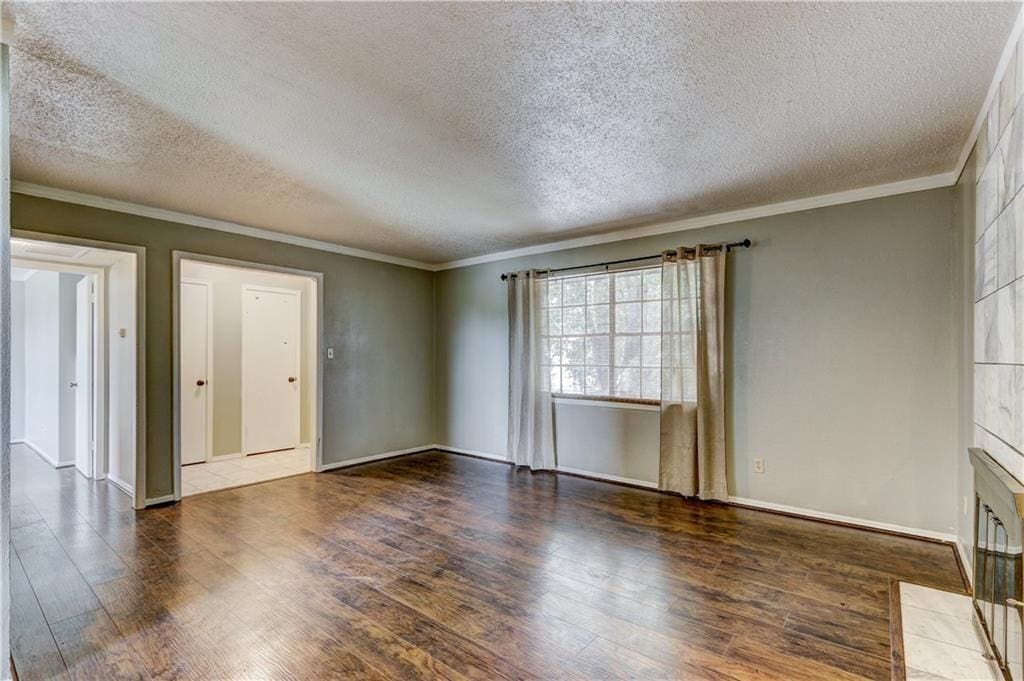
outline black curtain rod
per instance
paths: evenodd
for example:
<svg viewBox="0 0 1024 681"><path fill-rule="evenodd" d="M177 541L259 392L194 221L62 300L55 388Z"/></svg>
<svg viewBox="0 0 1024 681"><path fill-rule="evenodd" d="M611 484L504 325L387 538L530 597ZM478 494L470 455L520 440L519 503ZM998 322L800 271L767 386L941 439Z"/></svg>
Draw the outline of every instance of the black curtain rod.
<svg viewBox="0 0 1024 681"><path fill-rule="evenodd" d="M662 253L653 255L603 262L585 265L574 266L541 270L548 273L561 272L599 267L609 267L609 266L658 258L662 258ZM728 252L736 248L749 248L752 244L751 239L747 238L742 241L727 244L707 245L703 247L707 251L721 250L724 246ZM500 276L501 280L506 280L511 276L516 276L516 272L502 273Z"/></svg>

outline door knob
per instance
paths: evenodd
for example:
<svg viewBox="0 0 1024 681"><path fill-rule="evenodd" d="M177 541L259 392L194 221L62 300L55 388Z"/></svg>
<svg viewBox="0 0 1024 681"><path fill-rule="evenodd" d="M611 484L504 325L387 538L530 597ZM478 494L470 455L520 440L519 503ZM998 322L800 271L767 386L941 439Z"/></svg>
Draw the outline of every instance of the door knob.
<svg viewBox="0 0 1024 681"><path fill-rule="evenodd" d="M297 380L296 377L288 377L288 381L289 383L293 383Z"/></svg>
<svg viewBox="0 0 1024 681"><path fill-rule="evenodd" d="M78 386L78 382L76 381L73 381L69 382L69 387L72 388L77 388Z"/></svg>
<svg viewBox="0 0 1024 681"><path fill-rule="evenodd" d="M205 380L199 379L198 381L197 379L196 385L200 387L204 386L206 384Z"/></svg>

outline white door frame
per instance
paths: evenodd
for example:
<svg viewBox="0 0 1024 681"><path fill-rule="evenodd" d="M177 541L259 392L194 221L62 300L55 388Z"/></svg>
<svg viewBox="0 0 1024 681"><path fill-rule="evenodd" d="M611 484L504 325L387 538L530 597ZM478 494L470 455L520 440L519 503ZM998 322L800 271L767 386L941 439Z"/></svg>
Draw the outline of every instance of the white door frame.
<svg viewBox="0 0 1024 681"><path fill-rule="evenodd" d="M242 295L241 299L242 313L239 317L244 330L244 318L245 294L250 291L261 291L280 294L289 295L297 299L298 303L297 311L299 322L299 342L295 348L297 364L296 375L301 379L301 362L303 349L302 336L303 329L301 321L302 311L301 307L302 301L301 290L254 284L243 284L241 288ZM241 451L243 458L251 448L247 445L245 392L246 366L246 338L244 332L241 337L241 395L240 400L241 422ZM301 442L302 421L301 416L302 392L306 388L304 382L300 384L299 401L300 416L298 421L299 433L296 439L297 447Z"/></svg>
<svg viewBox="0 0 1024 681"><path fill-rule="evenodd" d="M315 327L316 331L315 353L312 358L315 362L314 380L315 386L315 402L312 415L314 420L313 436L310 445L313 451L314 472L323 471L323 453L322 449L323 419L324 325L324 273L224 257L174 250L172 254L172 288L173 400L173 499L179 502L182 496L181 471L181 434L180 337L180 292L181 264L183 260L299 276L312 279L316 285Z"/></svg>
<svg viewBox="0 0 1024 681"><path fill-rule="evenodd" d="M10 237L15 238L79 246L133 254L135 258L136 278L135 282L136 296L135 324L136 388L135 420L136 438L135 447L136 465L134 487L134 508L140 510L155 502L146 497L146 439L147 435L146 412L146 307L145 303L146 289L146 247L56 234L12 229ZM103 438L107 437L106 412L104 408ZM103 385L107 385L108 377L104 366ZM41 265L64 264L42 261L37 261ZM104 475L107 470L106 461L104 457Z"/></svg>
<svg viewBox="0 0 1024 681"><path fill-rule="evenodd" d="M0 42L0 482L0 569L0 677L5 679L11 676L11 633L10 629L11 593L10 587L11 559L10 541L11 537L10 460L10 400L11 338L10 315L11 311L10 282L11 193L10 76L9 70L10 52L9 43L14 32L13 19L4 17L0 22L0 32L5 36Z"/></svg>
<svg viewBox="0 0 1024 681"><path fill-rule="evenodd" d="M109 400L100 369L100 363L107 355L97 347L101 336L106 337L106 325L101 323L103 303L99 295L98 277L85 276L76 283L75 366L74 383L75 397L75 462L78 469L80 448L84 449L85 477L93 479L103 479L106 475L101 454L104 438L100 437L102 421L99 412L102 407L110 408L103 403ZM88 339L87 349L88 361L78 353L83 344L83 336ZM88 426L87 433L82 433L84 423L77 417L84 415ZM85 386L89 391L89 395L82 395L80 391ZM87 331L83 334L78 333L84 325ZM84 373L80 371L84 364Z"/></svg>
<svg viewBox="0 0 1024 681"><path fill-rule="evenodd" d="M108 467L109 424L107 418L109 410L109 375L107 363L108 346L106 281L107 273L105 268L41 260L31 258L18 257L10 259L13 267L82 275L93 284L93 301L95 314L91 324L92 352L91 410L92 414L91 437L93 449L89 464L90 474L82 473L86 477L101 480L106 479Z"/></svg>
<svg viewBox="0 0 1024 681"><path fill-rule="evenodd" d="M178 282L201 285L206 288L207 303L206 310L206 355L207 376L205 380L206 398L206 462L213 461L213 398L215 387L212 378L214 374L213 327L213 307L214 303L213 294L213 282L208 279L192 277L179 277ZM177 369L180 371L180 362ZM175 289L181 284L176 284Z"/></svg>

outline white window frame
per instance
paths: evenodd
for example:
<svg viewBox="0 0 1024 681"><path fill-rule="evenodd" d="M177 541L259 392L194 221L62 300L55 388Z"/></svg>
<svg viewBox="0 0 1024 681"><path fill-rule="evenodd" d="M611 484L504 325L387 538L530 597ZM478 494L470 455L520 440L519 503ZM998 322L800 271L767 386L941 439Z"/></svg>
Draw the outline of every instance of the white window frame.
<svg viewBox="0 0 1024 681"><path fill-rule="evenodd" d="M610 403L616 406L632 406L644 408L660 408L661 400L643 396L643 369L655 369L643 366L642 353L643 337L656 334L643 332L643 304L656 301L644 300L642 273L650 271L661 271L660 265L646 266L560 275L549 275L548 281L577 279L604 275L608 277L609 284L608 288L609 328L608 333L589 333L585 325L583 333L564 334L564 319L561 333L553 336L549 333L542 336L546 342L550 338L562 339L567 336L575 338L602 337L608 338L608 394L570 393L552 389L552 396L557 403L577 403L581 402L602 403ZM641 365L620 368L637 368L640 372L641 396L635 397L613 395L615 375L615 340L617 336L639 338L641 345ZM615 276L632 272L641 272L641 295L635 302L641 304L641 331L616 333ZM547 345L545 342L543 368L574 366L560 363L556 365L548 364ZM586 310L589 306L603 303L590 303L586 301L582 306L571 305L567 307L582 307ZM558 306L552 306L564 310L566 306L563 298ZM663 308L663 299L660 295L656 302ZM545 300L543 308L546 315L549 308ZM584 361L582 367L585 373L588 366ZM585 316L584 325L588 324Z"/></svg>

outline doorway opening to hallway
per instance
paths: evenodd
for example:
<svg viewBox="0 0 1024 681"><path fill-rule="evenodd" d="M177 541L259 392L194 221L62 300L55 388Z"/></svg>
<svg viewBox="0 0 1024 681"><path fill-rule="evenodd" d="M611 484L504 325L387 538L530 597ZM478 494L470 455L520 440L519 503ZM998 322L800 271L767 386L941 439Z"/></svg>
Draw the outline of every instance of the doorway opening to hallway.
<svg viewBox="0 0 1024 681"><path fill-rule="evenodd" d="M69 468L88 481L107 481L119 491L134 498L136 485L137 385L137 254L74 243L26 238L12 238L11 440L22 453L30 453L55 469Z"/></svg>

